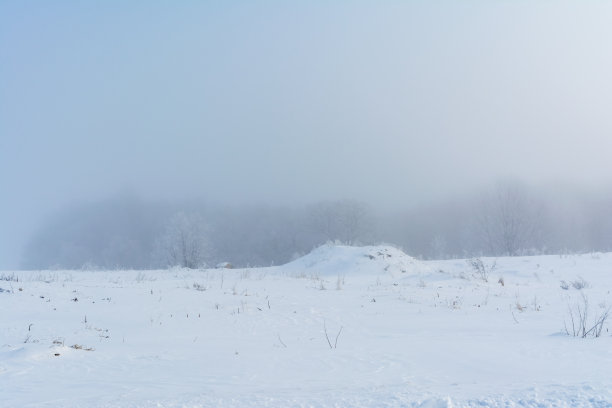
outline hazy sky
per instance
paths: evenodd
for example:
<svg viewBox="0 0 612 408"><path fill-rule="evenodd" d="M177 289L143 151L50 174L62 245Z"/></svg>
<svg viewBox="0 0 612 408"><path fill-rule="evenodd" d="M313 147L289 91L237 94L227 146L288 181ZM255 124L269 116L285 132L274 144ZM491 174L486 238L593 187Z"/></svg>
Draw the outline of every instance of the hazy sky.
<svg viewBox="0 0 612 408"><path fill-rule="evenodd" d="M499 177L513 177L537 183L558 180L601 185L612 178L612 2L604 1L305 1L301 2L235 1L154 1L106 2L0 1L0 269L17 267L23 243L45 214L76 201L101 199L123 191L154 198L210 197L217 201L291 203L330 198L357 198L382 206L398 206L487 183Z"/></svg>

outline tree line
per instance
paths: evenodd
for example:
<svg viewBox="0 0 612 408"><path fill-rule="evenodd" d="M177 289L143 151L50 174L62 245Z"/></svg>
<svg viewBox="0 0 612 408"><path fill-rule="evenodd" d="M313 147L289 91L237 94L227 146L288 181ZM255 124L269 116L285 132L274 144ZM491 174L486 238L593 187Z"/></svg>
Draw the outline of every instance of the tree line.
<svg viewBox="0 0 612 408"><path fill-rule="evenodd" d="M612 195L600 191L588 192L563 188L535 189L517 182L504 182L483 190L400 210L383 212L361 201L345 200L322 201L300 206L236 206L212 205L204 202L176 203L151 202L132 197L118 197L99 202L73 206L51 216L31 238L24 252L22 266L26 269L61 268L77 269L90 268L134 269L161 268L176 265L191 268L216 265L226 261L237 267L278 265L292 260L329 241L352 245L385 243L397 245L410 255L430 259L595 251L608 251L612 249Z"/></svg>

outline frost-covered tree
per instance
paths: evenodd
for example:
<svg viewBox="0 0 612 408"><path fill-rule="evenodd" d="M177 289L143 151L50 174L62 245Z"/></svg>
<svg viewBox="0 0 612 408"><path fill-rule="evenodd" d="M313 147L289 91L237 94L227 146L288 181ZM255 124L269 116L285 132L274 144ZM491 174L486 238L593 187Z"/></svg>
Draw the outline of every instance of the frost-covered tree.
<svg viewBox="0 0 612 408"><path fill-rule="evenodd" d="M341 200L337 201L326 201L320 202L312 206L310 211L311 225L314 231L321 236L323 241L332 241L337 240L349 245L352 245L369 239L372 234L373 226L373 218L371 210L365 203L354 200Z"/></svg>
<svg viewBox="0 0 612 408"><path fill-rule="evenodd" d="M339 234L341 240L350 245L367 240L372 233L373 227L373 217L370 209L368 205L362 202L354 200L342 200L337 203L338 208Z"/></svg>
<svg viewBox="0 0 612 408"><path fill-rule="evenodd" d="M158 248L168 265L177 266L194 269L206 264L208 253L207 227L202 217L197 213L192 213L178 212L171 217L167 223L164 232L158 241Z"/></svg>
<svg viewBox="0 0 612 408"><path fill-rule="evenodd" d="M430 245L430 257L434 259L446 259L447 255L447 243L445 237L437 233L431 240Z"/></svg>
<svg viewBox="0 0 612 408"><path fill-rule="evenodd" d="M481 208L479 224L482 236L489 253L496 255L507 255L514 256L538 246L538 239L541 228L540 221L540 206L529 194L526 188L521 184L510 182L497 184L493 191L486 195Z"/></svg>

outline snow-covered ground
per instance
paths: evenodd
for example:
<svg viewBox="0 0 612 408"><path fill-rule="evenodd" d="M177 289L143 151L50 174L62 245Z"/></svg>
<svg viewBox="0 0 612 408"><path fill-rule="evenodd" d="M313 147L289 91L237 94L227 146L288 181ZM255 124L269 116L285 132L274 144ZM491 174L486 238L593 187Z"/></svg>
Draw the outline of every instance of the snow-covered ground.
<svg viewBox="0 0 612 408"><path fill-rule="evenodd" d="M612 336L606 321L600 338L567 336L563 325L571 325L569 312L588 299L589 324L612 305L612 254L600 254L482 259L488 283L467 260L420 262L393 248L325 246L302 258L280 267L227 270L99 271L94 272L62 271L0 272L0 406L5 407L345 407L424 407L501 406L505 407L612 406ZM578 290L572 286L583 281L587 287Z"/></svg>

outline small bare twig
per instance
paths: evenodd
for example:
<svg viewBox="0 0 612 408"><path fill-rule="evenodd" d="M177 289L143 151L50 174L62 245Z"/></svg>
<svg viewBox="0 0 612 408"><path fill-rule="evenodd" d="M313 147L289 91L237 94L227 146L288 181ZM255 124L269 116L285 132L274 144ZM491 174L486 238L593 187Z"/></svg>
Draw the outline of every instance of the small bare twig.
<svg viewBox="0 0 612 408"><path fill-rule="evenodd" d="M335 339L334 348L337 348L337 345L338 339L342 331L343 327L342 325Z"/></svg>
<svg viewBox="0 0 612 408"><path fill-rule="evenodd" d="M333 348L328 335L325 320L324 322L324 331L326 339L331 350Z"/></svg>
<svg viewBox="0 0 612 408"><path fill-rule="evenodd" d="M326 339L331 350L332 349L336 349L337 347L337 345L338 339L342 331L343 327L344 326L341 326L335 338L335 341L333 347L327 331L325 320L324 322L324 331Z"/></svg>

